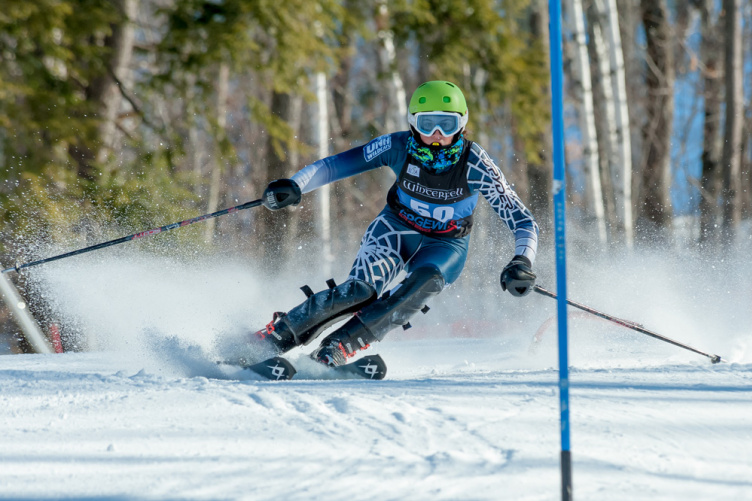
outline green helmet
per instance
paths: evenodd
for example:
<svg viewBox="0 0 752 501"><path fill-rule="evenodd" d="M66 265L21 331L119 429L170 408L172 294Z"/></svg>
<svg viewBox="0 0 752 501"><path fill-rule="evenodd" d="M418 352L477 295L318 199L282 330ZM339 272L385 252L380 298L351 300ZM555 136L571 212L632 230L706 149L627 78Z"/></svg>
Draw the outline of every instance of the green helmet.
<svg viewBox="0 0 752 501"><path fill-rule="evenodd" d="M468 110L465 98L459 87L452 83L447 81L430 81L422 84L415 90L410 100L409 107L409 114L413 114L421 112L439 111L452 112L457 113L464 117L468 114Z"/></svg>
<svg viewBox="0 0 752 501"><path fill-rule="evenodd" d="M407 117L408 122L415 134L429 135L438 128L443 129L442 134L446 136L458 134L464 130L468 120L468 110L465 98L461 90L453 83L446 81L430 81L422 84L415 90L410 100ZM425 114L443 114L451 116L438 120L445 123L441 125L431 117L423 116Z"/></svg>

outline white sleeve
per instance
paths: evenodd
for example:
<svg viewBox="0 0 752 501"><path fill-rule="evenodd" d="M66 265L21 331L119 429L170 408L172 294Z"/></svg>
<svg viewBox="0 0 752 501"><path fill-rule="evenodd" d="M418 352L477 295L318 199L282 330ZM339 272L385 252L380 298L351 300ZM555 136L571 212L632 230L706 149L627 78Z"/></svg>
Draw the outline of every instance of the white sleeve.
<svg viewBox="0 0 752 501"><path fill-rule="evenodd" d="M524 256L534 262L536 258L539 228L532 214L508 183L501 171L483 148L474 143L468 161L468 184L471 190L480 192L499 216L514 234L515 238L515 254Z"/></svg>

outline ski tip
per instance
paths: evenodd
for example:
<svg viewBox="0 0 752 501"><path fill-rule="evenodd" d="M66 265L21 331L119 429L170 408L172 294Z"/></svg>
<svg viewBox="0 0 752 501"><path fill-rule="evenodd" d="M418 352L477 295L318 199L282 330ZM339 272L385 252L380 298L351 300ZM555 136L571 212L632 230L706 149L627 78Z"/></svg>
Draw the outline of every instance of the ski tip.
<svg viewBox="0 0 752 501"><path fill-rule="evenodd" d="M386 364L380 355L376 354L377 355L371 355L365 356L351 363L350 365L354 365L364 378L375 380L381 380L385 378L387 372L387 368Z"/></svg>

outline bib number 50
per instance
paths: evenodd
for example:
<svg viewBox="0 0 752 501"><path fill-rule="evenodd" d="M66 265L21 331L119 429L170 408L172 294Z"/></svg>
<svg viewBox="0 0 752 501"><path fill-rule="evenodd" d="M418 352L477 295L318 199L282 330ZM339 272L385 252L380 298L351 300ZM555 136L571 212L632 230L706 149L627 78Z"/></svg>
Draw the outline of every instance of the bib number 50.
<svg viewBox="0 0 752 501"><path fill-rule="evenodd" d="M432 218L443 223L451 220L454 215L454 208L450 206L436 206L431 213L429 204L418 201L414 199L410 199L410 207L413 211L422 216Z"/></svg>

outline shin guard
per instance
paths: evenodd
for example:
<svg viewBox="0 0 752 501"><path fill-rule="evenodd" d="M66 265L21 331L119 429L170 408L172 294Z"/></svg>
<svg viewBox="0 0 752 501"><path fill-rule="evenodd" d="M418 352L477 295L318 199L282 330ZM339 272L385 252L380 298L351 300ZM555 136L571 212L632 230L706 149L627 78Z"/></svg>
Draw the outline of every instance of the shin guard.
<svg viewBox="0 0 752 501"><path fill-rule="evenodd" d="M369 283L359 280L348 280L348 281L315 294L309 294L307 300L286 313L275 313L274 319L263 329L255 333L254 337L270 344L277 353L283 353L297 346L307 344L317 337L323 330L350 314L373 302L376 298L377 292ZM310 291L309 287L303 287L304 291Z"/></svg>
<svg viewBox="0 0 752 501"><path fill-rule="evenodd" d="M442 291L445 281L438 269L431 267L423 267L413 272L387 295L365 307L341 327L324 339L318 350L313 353L311 357L330 365L341 365L358 350L367 348L373 341L381 341L389 331L399 326L406 327L410 318L419 311L426 311L426 302Z"/></svg>

